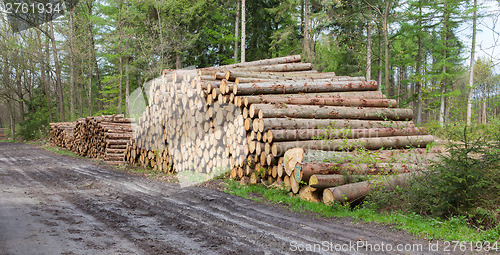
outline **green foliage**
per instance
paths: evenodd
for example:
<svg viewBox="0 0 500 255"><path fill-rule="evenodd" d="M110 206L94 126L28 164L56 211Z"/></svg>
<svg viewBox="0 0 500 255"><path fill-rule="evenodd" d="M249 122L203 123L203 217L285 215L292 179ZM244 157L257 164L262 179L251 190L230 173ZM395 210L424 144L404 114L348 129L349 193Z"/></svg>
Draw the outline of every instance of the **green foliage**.
<svg viewBox="0 0 500 255"><path fill-rule="evenodd" d="M446 123L442 127L439 122L434 121L430 121L425 124L425 126L431 134L442 139L456 141L460 141L464 139L464 129L467 129L468 140L476 140L480 138L489 139L493 139L500 129L500 118L491 118L488 124L483 124L475 122L471 123L471 127L467 127L464 121L460 122Z"/></svg>
<svg viewBox="0 0 500 255"><path fill-rule="evenodd" d="M336 203L329 205L307 201L294 196L290 196L286 190L278 189L271 189L261 185L241 185L235 181L226 180L226 187L225 192L259 202L271 202L287 206L290 210L300 212L306 212L309 216L312 212L315 216L324 217L351 217L354 221L375 222L389 224L399 229L404 229L417 236L432 239L467 241L488 241L493 242L497 241L500 236L500 228L493 229L485 231L479 231L468 224L467 221L459 217L454 217L444 220L422 216L413 212L394 211L392 212L378 212L378 206L374 203L366 203L361 206L352 208L348 204L344 205Z"/></svg>
<svg viewBox="0 0 500 255"><path fill-rule="evenodd" d="M409 187L396 191L381 191L375 194L371 198L380 208L393 210L394 208L445 219L457 217L466 219L468 223L482 229L489 229L493 231L498 231L500 223L500 139L498 132L488 136L488 131L480 133L464 128L462 132L462 141L450 143L449 154L443 156L441 161L435 163L430 171L425 172L420 176L416 176ZM496 238L500 237L498 232Z"/></svg>

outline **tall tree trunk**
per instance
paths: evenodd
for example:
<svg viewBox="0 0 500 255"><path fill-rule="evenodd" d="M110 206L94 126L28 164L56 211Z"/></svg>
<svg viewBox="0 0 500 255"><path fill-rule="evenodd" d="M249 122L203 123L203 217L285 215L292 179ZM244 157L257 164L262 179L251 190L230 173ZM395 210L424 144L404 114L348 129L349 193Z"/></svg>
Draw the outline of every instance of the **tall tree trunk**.
<svg viewBox="0 0 500 255"><path fill-rule="evenodd" d="M120 74L119 81L119 93L118 104L119 114L123 113L123 66L122 45L122 13L123 1L120 1L119 4L118 9L119 7L118 18L117 26L118 30L118 42L119 64L119 70ZM161 66L163 66L163 45L162 48L162 52L161 54L162 62Z"/></svg>
<svg viewBox="0 0 500 255"><path fill-rule="evenodd" d="M56 86L58 95L59 103L58 101L59 109L59 120L63 122L65 121L65 117L64 100L63 94L61 73L62 73L60 65L59 66L58 52L55 39L54 32L53 22L51 21L49 22L50 32L50 39L52 43L52 49L55 67L56 73Z"/></svg>
<svg viewBox="0 0 500 255"><path fill-rule="evenodd" d="M97 88L98 100L97 104L98 108L98 110L103 110L103 100L101 92L102 92L102 86L100 78L100 74L98 64L96 53L94 36L93 35L93 25L90 19L89 20L88 26L89 32L89 39L90 47L91 61L95 70ZM89 0L91 1L87 1L88 13L89 16L92 16L93 3L91 2L94 0Z"/></svg>
<svg viewBox="0 0 500 255"><path fill-rule="evenodd" d="M388 21L389 9L391 5L392 0L386 0L386 4L385 9L383 15L384 37L384 48L385 54L384 59L385 69L384 67L385 85L386 89L389 96L394 96L394 92L392 86L390 85L389 78L390 74L389 69L389 48L388 27Z"/></svg>
<svg viewBox="0 0 500 255"><path fill-rule="evenodd" d="M242 0L238 0L237 3L236 17L235 26L235 33L234 52L234 62L237 63L238 61L238 47L239 41L238 43L239 31L240 13L240 1Z"/></svg>
<svg viewBox="0 0 500 255"><path fill-rule="evenodd" d="M475 55L476 33L477 12L476 7L477 9L477 0L474 0L473 7L474 8L473 13L473 18L472 39L471 51L470 62L469 85L468 95L467 102L467 108L466 117L467 125L469 126L471 125L472 113L472 99L474 84L474 67Z"/></svg>
<svg viewBox="0 0 500 255"><path fill-rule="evenodd" d="M439 118L439 122L441 126L444 126L445 118L445 97L447 80L446 78L447 68L446 64L447 60L447 52L448 28L449 16L447 8L447 4L445 1L444 5L443 26L443 33L444 31L443 38L444 43L443 52L443 59L444 63L442 68L442 72L443 76L441 82L441 88L440 105Z"/></svg>
<svg viewBox="0 0 500 255"><path fill-rule="evenodd" d="M16 120L15 115L15 108L12 106L11 101L9 98L7 101L7 104L9 112L9 120L11 136L12 139L15 139L15 124Z"/></svg>
<svg viewBox="0 0 500 255"><path fill-rule="evenodd" d="M379 51L378 76L378 91L382 91L382 85L383 87L382 80L382 74L383 56L382 58L383 52L383 45L382 47L383 41L382 32L382 28L379 27L378 31L379 39Z"/></svg>
<svg viewBox="0 0 500 255"><path fill-rule="evenodd" d="M49 113L49 121L53 123L53 120L51 102L50 97L51 99L50 86L50 68L48 68L48 64L50 61L49 43L47 42L45 49L45 53L44 54L42 48L41 50L43 55L41 64L42 68L41 70L42 74L41 76L43 81L47 104L48 109ZM41 41L40 44L41 46Z"/></svg>
<svg viewBox="0 0 500 255"><path fill-rule="evenodd" d="M17 63L16 70L16 78L15 82L16 88L16 92L15 92L18 98L17 103L18 101L20 113L20 122L23 122L24 120L25 107L24 96L21 79L23 72L24 72L20 62L16 56Z"/></svg>
<svg viewBox="0 0 500 255"><path fill-rule="evenodd" d="M182 56L180 52L178 51L175 52L176 56L176 69L182 69Z"/></svg>
<svg viewBox="0 0 500 255"><path fill-rule="evenodd" d="M245 0L241 0L241 43L241 63L245 63L246 53L245 55L246 31L246 5Z"/></svg>
<svg viewBox="0 0 500 255"><path fill-rule="evenodd" d="M89 116L92 116L93 104L92 103L92 85L93 87L92 80L93 75L92 70L93 70L92 65L92 55L89 51L88 56L88 96L89 112ZM90 46L91 46L90 42L89 45Z"/></svg>
<svg viewBox="0 0 500 255"><path fill-rule="evenodd" d="M369 19L367 23L366 29L367 33L367 39L366 52L367 50L366 57L366 80L371 80L371 60L372 56L371 49L371 19Z"/></svg>
<svg viewBox="0 0 500 255"><path fill-rule="evenodd" d="M487 97L488 99L487 92L487 84L485 83L483 83L483 92L482 111L482 123L485 124L487 123Z"/></svg>
<svg viewBox="0 0 500 255"><path fill-rule="evenodd" d="M417 32L418 49L416 66L416 70L417 80L415 86L417 96L416 123L419 124L422 122L422 86L421 82L422 76L422 65L421 65L423 49L422 42L422 22L421 18L419 18L418 23L418 34ZM419 17L422 17L422 8L419 4Z"/></svg>
<svg viewBox="0 0 500 255"><path fill-rule="evenodd" d="M126 110L126 114L129 118L130 116L130 111L129 107L130 107L129 103L130 87L130 80L129 63L129 55L125 56L125 79L126 77L125 86L125 94Z"/></svg>
<svg viewBox="0 0 500 255"><path fill-rule="evenodd" d="M303 48L305 52L306 56L306 57L309 61L311 57L310 49L309 40L309 0L304 0L304 33L303 44Z"/></svg>
<svg viewBox="0 0 500 255"><path fill-rule="evenodd" d="M70 45L70 59L71 57L70 64L70 105L71 121L75 120L75 94L74 90L75 86L75 64L74 43L74 39L73 37L74 33L73 12L72 10L69 11L70 25L69 37Z"/></svg>

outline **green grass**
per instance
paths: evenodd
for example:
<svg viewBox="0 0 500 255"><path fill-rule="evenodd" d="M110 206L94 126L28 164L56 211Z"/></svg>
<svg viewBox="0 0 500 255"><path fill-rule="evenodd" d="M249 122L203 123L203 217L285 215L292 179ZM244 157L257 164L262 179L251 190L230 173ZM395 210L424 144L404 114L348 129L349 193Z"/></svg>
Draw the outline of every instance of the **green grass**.
<svg viewBox="0 0 500 255"><path fill-rule="evenodd" d="M355 221L382 223L391 225L399 229L403 229L416 236L431 240L468 241L485 241L494 242L499 240L500 236L500 227L487 231L478 230L468 225L465 219L453 218L446 220L441 220L422 216L414 213L392 212L379 212L368 205L352 209L347 205L342 205L338 204L328 205L303 200L297 197L292 197L284 190L267 188L262 185L241 185L237 182L228 180L226 183L226 188L225 192L259 202L269 202L287 205L292 211L313 213L320 217L350 217Z"/></svg>
<svg viewBox="0 0 500 255"><path fill-rule="evenodd" d="M35 144L39 145L45 149L55 153L57 154L71 156L79 158L84 158L80 156L71 151L58 147L52 146L48 144L36 143Z"/></svg>

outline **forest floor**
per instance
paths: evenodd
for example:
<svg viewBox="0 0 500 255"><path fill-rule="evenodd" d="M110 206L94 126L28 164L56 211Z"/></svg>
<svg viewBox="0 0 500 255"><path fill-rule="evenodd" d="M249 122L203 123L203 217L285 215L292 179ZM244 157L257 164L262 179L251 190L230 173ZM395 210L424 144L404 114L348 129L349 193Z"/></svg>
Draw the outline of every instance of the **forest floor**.
<svg viewBox="0 0 500 255"><path fill-rule="evenodd" d="M227 194L217 189L220 185L210 185L203 187L180 188L178 184L148 177L105 165L95 161L57 154L34 145L13 143L0 143L0 255L15 254L287 254L291 253L348 254L438 254L438 252L429 252L429 242L387 225L355 222L348 218L320 218L291 211L282 205L264 204Z"/></svg>

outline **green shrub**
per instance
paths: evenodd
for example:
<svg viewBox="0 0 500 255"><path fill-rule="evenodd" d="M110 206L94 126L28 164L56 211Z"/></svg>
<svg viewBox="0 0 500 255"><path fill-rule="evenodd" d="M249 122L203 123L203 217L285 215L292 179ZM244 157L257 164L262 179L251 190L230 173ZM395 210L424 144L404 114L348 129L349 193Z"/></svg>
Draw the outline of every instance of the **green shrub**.
<svg viewBox="0 0 500 255"><path fill-rule="evenodd" d="M379 209L396 209L410 211L425 215L449 219L455 217L464 217L470 224L483 229L499 228L500 219L500 134L488 134L489 130L483 130L480 137L477 132L463 128L462 133L462 142L451 143L448 154L442 157L441 161L433 165L430 170L413 179L408 187L398 190L381 190L371 196L371 201L377 205ZM476 138L471 141L471 137Z"/></svg>

